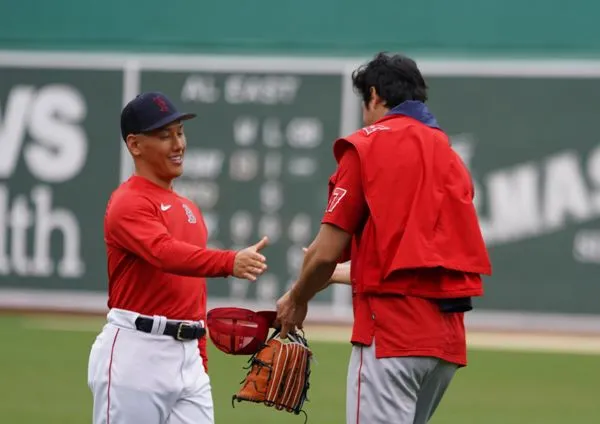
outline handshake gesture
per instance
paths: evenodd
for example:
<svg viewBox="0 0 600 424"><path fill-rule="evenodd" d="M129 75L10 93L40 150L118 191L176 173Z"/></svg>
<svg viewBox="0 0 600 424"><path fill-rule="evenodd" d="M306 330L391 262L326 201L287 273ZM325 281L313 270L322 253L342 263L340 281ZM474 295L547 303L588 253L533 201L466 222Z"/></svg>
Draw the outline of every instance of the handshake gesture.
<svg viewBox="0 0 600 424"><path fill-rule="evenodd" d="M266 247L268 243L268 237L263 237L259 242L242 250L238 251L235 257L233 271L233 276L237 278L246 279L250 281L255 281L267 268L265 256L259 252Z"/></svg>

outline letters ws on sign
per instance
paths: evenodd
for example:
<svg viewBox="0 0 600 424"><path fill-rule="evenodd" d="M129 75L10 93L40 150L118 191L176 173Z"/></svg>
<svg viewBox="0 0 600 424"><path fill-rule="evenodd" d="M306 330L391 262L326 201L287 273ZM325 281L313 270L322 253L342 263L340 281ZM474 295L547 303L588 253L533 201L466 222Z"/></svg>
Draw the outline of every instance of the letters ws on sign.
<svg viewBox="0 0 600 424"><path fill-rule="evenodd" d="M80 228L76 215L70 210L53 206L53 186L76 178L86 163L88 145L85 132L81 125L87 113L85 98L74 88L67 85L49 85L38 87L27 85L16 85L10 90L6 99L0 99L0 117L2 121L0 127L0 178L3 182L0 186L0 275L14 274L24 276L50 276L55 272L62 277L80 277L84 272L84 264L80 255ZM50 244L53 231L62 235L62 256L57 264L53 263ZM21 190L31 176L35 181L28 189L29 193L10 192ZM33 248L27 245L32 241Z"/></svg>

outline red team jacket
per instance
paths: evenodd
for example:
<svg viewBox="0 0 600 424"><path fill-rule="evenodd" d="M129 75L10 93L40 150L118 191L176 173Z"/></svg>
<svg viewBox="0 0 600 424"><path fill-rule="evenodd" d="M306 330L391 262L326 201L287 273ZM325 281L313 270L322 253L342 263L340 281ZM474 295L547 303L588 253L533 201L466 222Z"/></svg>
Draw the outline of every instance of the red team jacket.
<svg viewBox="0 0 600 424"><path fill-rule="evenodd" d="M355 321L352 342L370 345L375 338L377 356L433 356L466 366L466 352L463 313L442 313L432 299L481 296L483 292L480 274L491 274L491 267L473 203L473 185L468 171L425 106L419 102L408 102L407 108L398 113L391 113L372 125L336 141L333 149L339 167L330 180L330 199L323 221L338 226L354 235L350 256L340 260L352 259L351 273Z"/></svg>
<svg viewBox="0 0 600 424"><path fill-rule="evenodd" d="M105 216L104 234L108 266L108 307L124 309L146 315L161 315L174 320L206 320L206 277L231 276L236 252L206 249L207 229L201 213L194 203L139 176L133 176L114 191L108 203ZM198 343L205 367L207 368L206 341L203 337Z"/></svg>

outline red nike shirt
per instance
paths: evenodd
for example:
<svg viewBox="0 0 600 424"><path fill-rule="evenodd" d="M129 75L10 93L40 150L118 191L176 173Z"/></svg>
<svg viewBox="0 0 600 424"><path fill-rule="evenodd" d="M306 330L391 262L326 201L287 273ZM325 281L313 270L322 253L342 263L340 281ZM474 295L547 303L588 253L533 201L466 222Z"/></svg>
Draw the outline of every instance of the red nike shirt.
<svg viewBox="0 0 600 424"><path fill-rule="evenodd" d="M375 230L365 198L361 180L361 167L359 155L354 148L350 147L345 151L333 176L331 181L335 186L322 222L334 225L353 235L351 276L353 291L352 297L354 316L354 321L351 342L369 345L375 340L376 357L427 356L436 357L460 365L466 365L466 348L465 331L462 313L445 314L440 312L437 304L428 299L410 296L369 294L357 290L358 286L368 280L379 279L380 267L376 246ZM365 254L357 255L358 245Z"/></svg>
<svg viewBox="0 0 600 424"><path fill-rule="evenodd" d="M236 251L206 249L207 229L201 213L194 203L172 191L163 188L140 176L132 176L113 192L106 209L104 232L108 265L108 307L129 310L145 315L159 315L176 320L206 320L206 277L224 277L232 274ZM200 341L200 351L206 365L206 341L204 337Z"/></svg>

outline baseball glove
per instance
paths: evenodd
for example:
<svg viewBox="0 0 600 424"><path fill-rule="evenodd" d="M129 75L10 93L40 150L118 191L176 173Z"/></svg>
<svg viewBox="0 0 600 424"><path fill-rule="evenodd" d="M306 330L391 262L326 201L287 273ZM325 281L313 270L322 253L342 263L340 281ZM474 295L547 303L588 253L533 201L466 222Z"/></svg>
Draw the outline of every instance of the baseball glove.
<svg viewBox="0 0 600 424"><path fill-rule="evenodd" d="M306 399L309 387L310 365L312 358L312 353L305 338L297 334L288 334L288 341L284 341L278 337L280 331L276 329L260 350L249 359L249 370L238 393L233 396L232 405L235 400L239 402L244 401L259 403L295 414L304 413L302 407Z"/></svg>

